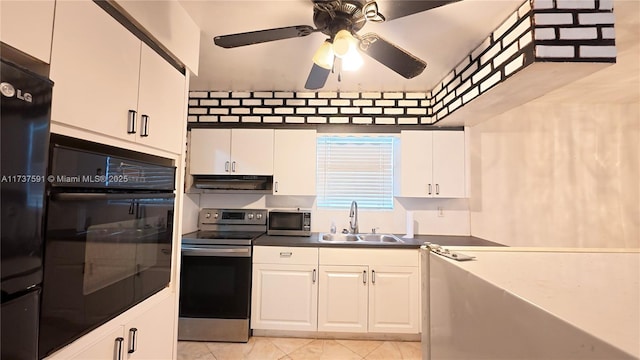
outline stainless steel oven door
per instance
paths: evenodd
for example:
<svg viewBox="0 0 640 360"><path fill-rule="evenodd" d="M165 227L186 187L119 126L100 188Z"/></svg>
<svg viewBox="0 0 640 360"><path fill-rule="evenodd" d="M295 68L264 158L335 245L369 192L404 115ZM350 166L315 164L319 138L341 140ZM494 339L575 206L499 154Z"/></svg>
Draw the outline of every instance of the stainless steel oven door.
<svg viewBox="0 0 640 360"><path fill-rule="evenodd" d="M183 244L182 252L178 339L183 340L212 341L228 341L247 342L249 337L249 322L251 279L251 246L203 245L193 245Z"/></svg>

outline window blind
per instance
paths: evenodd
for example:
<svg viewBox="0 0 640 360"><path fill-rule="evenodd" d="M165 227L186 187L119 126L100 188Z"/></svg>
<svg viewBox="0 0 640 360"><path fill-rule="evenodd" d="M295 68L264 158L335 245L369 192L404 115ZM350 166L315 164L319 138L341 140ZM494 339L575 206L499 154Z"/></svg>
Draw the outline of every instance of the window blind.
<svg viewBox="0 0 640 360"><path fill-rule="evenodd" d="M359 208L378 209L393 209L393 181L394 137L319 136L317 140L317 206L323 208L348 208L353 200L357 201Z"/></svg>

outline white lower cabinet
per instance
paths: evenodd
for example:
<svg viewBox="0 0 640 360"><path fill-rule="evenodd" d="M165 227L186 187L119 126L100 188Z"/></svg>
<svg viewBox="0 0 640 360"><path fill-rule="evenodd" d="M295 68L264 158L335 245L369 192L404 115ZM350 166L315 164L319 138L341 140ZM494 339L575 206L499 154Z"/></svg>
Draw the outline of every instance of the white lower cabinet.
<svg viewBox="0 0 640 360"><path fill-rule="evenodd" d="M318 289L317 257L318 249L314 248L272 247L261 247L254 247L252 286L252 304L251 329L282 330L315 331L317 327L317 311Z"/></svg>
<svg viewBox="0 0 640 360"><path fill-rule="evenodd" d="M420 333L419 321L420 317L419 302L419 271L417 266L372 266L371 273L371 282L369 288L369 316L368 331L379 333Z"/></svg>
<svg viewBox="0 0 640 360"><path fill-rule="evenodd" d="M143 303L137 306L145 308L138 313L136 307L129 312L137 312L130 317L123 318L123 324L119 325L111 323L105 325L48 357L47 360L61 359L92 360L132 360L136 359L153 360L173 359L173 349L176 339L174 335L175 316L175 298L174 294L170 294L147 308L147 304Z"/></svg>
<svg viewBox="0 0 640 360"><path fill-rule="evenodd" d="M251 329L365 333L420 334L420 306L419 252L415 249L360 249L254 246L252 297Z"/></svg>
<svg viewBox="0 0 640 360"><path fill-rule="evenodd" d="M349 249L321 248L319 254L320 274L318 316L319 321L318 330L323 331L367 332L372 333L404 333L415 334L420 333L420 307L419 254L417 250L392 249Z"/></svg>
<svg viewBox="0 0 640 360"><path fill-rule="evenodd" d="M320 285L318 319L318 331L367 332L368 302L368 281L367 277L368 267L364 266L320 266Z"/></svg>

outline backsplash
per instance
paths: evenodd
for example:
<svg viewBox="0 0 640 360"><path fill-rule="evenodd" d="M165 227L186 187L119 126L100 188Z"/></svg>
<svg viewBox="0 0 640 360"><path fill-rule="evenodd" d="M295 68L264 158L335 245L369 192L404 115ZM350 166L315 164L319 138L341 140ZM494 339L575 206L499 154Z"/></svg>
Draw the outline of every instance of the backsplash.
<svg viewBox="0 0 640 360"><path fill-rule="evenodd" d="M359 227L365 233L375 227L378 231L399 234L406 234L406 217L407 211L412 211L414 219L414 234L465 235L470 235L469 218L469 208L467 199L435 199L395 198L394 203L394 209L390 211L381 211L359 210ZM208 207L219 208L246 208L289 209L298 207L312 210L312 232L328 232L334 220L338 231L348 228L349 216L349 209L337 210L329 210L317 209L315 205L315 197L275 196L255 194L193 194L186 194L184 205L183 234L197 230L197 216L199 209Z"/></svg>

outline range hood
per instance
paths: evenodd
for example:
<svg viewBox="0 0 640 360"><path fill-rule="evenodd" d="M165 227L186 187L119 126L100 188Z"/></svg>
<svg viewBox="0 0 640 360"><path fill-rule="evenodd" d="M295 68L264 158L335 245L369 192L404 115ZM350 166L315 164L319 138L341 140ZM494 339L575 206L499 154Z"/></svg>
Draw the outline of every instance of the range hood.
<svg viewBox="0 0 640 360"><path fill-rule="evenodd" d="M193 187L204 190L229 190L253 192L270 193L272 192L273 184L273 176L261 175L193 175Z"/></svg>

